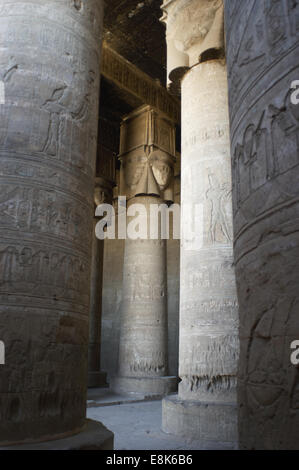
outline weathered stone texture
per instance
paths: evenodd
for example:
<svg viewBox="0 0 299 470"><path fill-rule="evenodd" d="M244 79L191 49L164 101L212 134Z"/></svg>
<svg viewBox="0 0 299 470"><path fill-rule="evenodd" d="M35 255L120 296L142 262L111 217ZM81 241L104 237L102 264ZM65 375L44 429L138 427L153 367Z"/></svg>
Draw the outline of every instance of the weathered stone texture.
<svg viewBox="0 0 299 470"><path fill-rule="evenodd" d="M101 348L102 368L108 373L108 379L116 374L118 366L119 340L120 332L121 306L123 282L123 265L125 240L117 238L118 229L117 218L116 219L116 240L105 239L104 244L103 290L102 291L102 329ZM117 204L117 199L114 199L114 206L116 214L118 209ZM117 190L116 195L119 195Z"/></svg>
<svg viewBox="0 0 299 470"><path fill-rule="evenodd" d="M63 0L7 1L0 4L0 28L1 46L0 75L5 84L6 102L0 108L0 299L0 323L1 339L6 343L6 365L1 371L0 442L13 441L67 432L81 427L85 417L87 362L90 255L93 203L93 188L97 139L97 128L102 10L102 1L94 0L79 1Z"/></svg>
<svg viewBox="0 0 299 470"><path fill-rule="evenodd" d="M190 242L183 231L181 254L180 333L180 357L179 370L181 381L179 388L180 398L210 401L222 401L235 402L238 349L238 335L237 304L232 249L231 171L230 162L226 67L224 63L219 61L207 61L190 70L184 78L182 83L183 115L182 154L182 225L192 227L192 218L189 217L184 203L192 203L195 212L195 204L202 208L202 223L194 229L202 231L202 244L196 240Z"/></svg>
<svg viewBox="0 0 299 470"><path fill-rule="evenodd" d="M227 51L229 78L231 141L233 160L233 201L235 244L235 260L240 311L240 334L241 346L239 370L239 426L241 447L248 449L298 449L299 409L299 369L290 362L290 343L299 337L298 305L299 215L299 187L298 182L299 144L299 106L290 103L291 83L299 78L298 52L299 24L299 5L297 1L279 0L251 0L243 2L229 0L225 2Z"/></svg>
<svg viewBox="0 0 299 470"><path fill-rule="evenodd" d="M206 440L204 429L208 425L210 439L237 441L236 380L239 343L238 338L238 310L233 262L232 204L231 195L231 160L229 140L228 96L226 66L224 58L223 13L223 1L202 0L165 0L162 6L164 13L163 20L167 24L168 76L171 90L175 92L181 85L182 103L182 162L181 177L182 229L181 240L179 373L181 379L178 396L163 403L163 427L165 431ZM190 420L188 402L193 403L192 420ZM190 28L186 28L187 18L191 23ZM210 411L205 410L204 403Z"/></svg>
<svg viewBox="0 0 299 470"><path fill-rule="evenodd" d="M172 225L171 224L170 233L171 235L169 240L166 240L167 250L167 300L168 304L167 308L168 314L168 361L169 375L178 376L178 361L179 339L179 304L180 282L180 240L173 237ZM180 154L177 153L176 157L174 189L174 203L180 204Z"/></svg>
<svg viewBox="0 0 299 470"><path fill-rule="evenodd" d="M118 359L120 328L122 295L123 287L123 267L125 240L117 239L113 240L106 239L104 242L104 263L103 280L102 303L102 327L101 350L101 362L103 370L107 371L108 375L108 379L116 374L118 366ZM171 376L178 376L178 351L179 295L179 260L180 240L166 240L167 250L167 280L168 324L168 369ZM179 182L175 180L175 201L179 203L177 193L179 190ZM117 212L117 199L115 199L115 209ZM116 235L118 228L116 222Z"/></svg>
<svg viewBox="0 0 299 470"><path fill-rule="evenodd" d="M167 294L166 271L166 240L126 240L124 262L122 308L122 320L119 350L119 375L124 376L144 377L151 376L166 376L168 371L167 348ZM131 199L130 204L142 204L147 210L149 215L151 204L162 204L162 200L155 197L140 197ZM144 220L145 225L150 220Z"/></svg>

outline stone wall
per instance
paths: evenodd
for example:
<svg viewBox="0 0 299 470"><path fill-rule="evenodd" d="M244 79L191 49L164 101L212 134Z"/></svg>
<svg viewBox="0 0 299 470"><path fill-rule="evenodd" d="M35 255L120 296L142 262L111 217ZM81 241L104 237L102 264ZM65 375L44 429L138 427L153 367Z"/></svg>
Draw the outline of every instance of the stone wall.
<svg viewBox="0 0 299 470"><path fill-rule="evenodd" d="M299 409L299 369L290 362L292 340L299 340L298 302L299 254L299 189L298 180L299 148L299 105L291 104L291 87L293 80L299 80L299 2L290 0L226 0L225 5L228 71L230 103L231 140L233 164L234 245L238 295L240 306L240 337L241 345L239 371L239 430L241 447L248 449L298 449Z"/></svg>
<svg viewBox="0 0 299 470"><path fill-rule="evenodd" d="M179 337L179 315L180 271L180 240L174 239L171 236L167 243L167 282L168 304L168 358L169 374L176 376L178 375L178 359ZM180 179L181 163L179 152L176 156L174 189L174 204L180 204L180 192L181 188ZM170 234L172 233L170 228Z"/></svg>

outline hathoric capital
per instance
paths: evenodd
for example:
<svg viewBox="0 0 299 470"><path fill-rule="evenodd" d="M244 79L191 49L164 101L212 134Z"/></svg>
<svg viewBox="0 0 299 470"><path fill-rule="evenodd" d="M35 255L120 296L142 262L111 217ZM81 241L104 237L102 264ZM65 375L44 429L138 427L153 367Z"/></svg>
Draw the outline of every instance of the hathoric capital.
<svg viewBox="0 0 299 470"><path fill-rule="evenodd" d="M120 190L121 194L126 196L128 200L139 195L145 195L158 196L168 203L173 202L174 198L173 192L174 178L175 152L175 124L161 112L150 106L143 106L130 114L124 118L121 126L120 149L120 153L119 158L121 162L120 179Z"/></svg>
<svg viewBox="0 0 299 470"><path fill-rule="evenodd" d="M164 14L160 20L166 24L167 30L166 36L167 40L167 62L168 80L170 88L175 92L175 88L187 69L205 60L216 57L220 57L224 55L224 9L223 0L164 0L161 7Z"/></svg>
<svg viewBox="0 0 299 470"><path fill-rule="evenodd" d="M94 202L96 206L98 206L102 204L110 204L112 203L113 193L113 189L114 183L112 183L105 178L101 177L99 177L95 178L94 198Z"/></svg>

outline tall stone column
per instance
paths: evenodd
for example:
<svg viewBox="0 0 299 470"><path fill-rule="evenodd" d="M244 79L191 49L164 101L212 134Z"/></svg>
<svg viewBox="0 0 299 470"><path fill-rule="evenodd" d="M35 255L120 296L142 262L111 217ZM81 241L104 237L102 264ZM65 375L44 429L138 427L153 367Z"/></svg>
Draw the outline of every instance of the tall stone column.
<svg viewBox="0 0 299 470"><path fill-rule="evenodd" d="M102 298L103 276L104 242L104 240L100 240L96 237L95 230L98 219L94 217L93 229L92 250L91 273L90 296L89 334L88 370L88 387L102 387L106 385L106 372L101 370L101 335L102 313ZM98 177L95 183L95 192L94 201L96 207L103 203L112 204L113 188L113 183L104 178Z"/></svg>
<svg viewBox="0 0 299 470"><path fill-rule="evenodd" d="M266 1L262 0L257 2L225 2L231 131L231 144L233 156L233 195L235 246L235 260L240 311L240 355L238 396L240 445L242 449L298 449L299 411L299 381L298 354L291 346L293 342L299 340L298 303L299 256L299 234L298 230L299 210L299 115L298 90L293 82L299 80L298 48L299 32L299 3L285 0Z"/></svg>
<svg viewBox="0 0 299 470"><path fill-rule="evenodd" d="M107 373L101 370L102 328L102 304L103 282L104 242L96 237L95 230L98 219L94 216L92 247L92 264L91 268L90 303L89 342L88 367L88 387L101 387L107 385L106 380ZM119 124L115 122L107 117L105 108L101 106L98 124L98 144L96 164L96 174L94 199L95 207L101 204L112 204L113 200L113 188L115 185L116 176L115 165L116 158L119 148Z"/></svg>
<svg viewBox="0 0 299 470"><path fill-rule="evenodd" d="M172 60L171 64L179 70L185 67L181 84L182 104L182 155L181 188L182 221L180 307L179 386L179 395L163 400L163 430L170 433L185 435L194 439L225 442L235 446L237 436L236 380L238 353L238 311L233 263L232 205L231 196L231 165L229 135L227 80L223 41L223 2L174 0L163 3L164 19L167 25L167 41L174 41L180 51L176 63ZM180 77L176 70L168 70L170 79ZM188 62L180 63L182 54L188 57ZM188 230L195 231L194 238ZM187 25L187 17L191 23Z"/></svg>
<svg viewBox="0 0 299 470"><path fill-rule="evenodd" d="M138 109L124 119L121 129L120 157L121 161L121 182L120 193L127 196L129 212L132 204L140 204L145 211L139 215L139 232L145 230L145 237L141 239L126 239L124 261L122 310L119 353L119 367L118 374L113 381L113 389L123 392L138 392L153 395L163 395L176 390L177 378L168 376L167 301L166 240L161 238L161 226L155 239L149 239L150 229L150 209L173 200L173 173L175 158L175 124L154 108L147 106ZM128 228L134 216L128 218Z"/></svg>
<svg viewBox="0 0 299 470"><path fill-rule="evenodd" d="M86 399L89 290L93 204L93 190L96 151L103 2L96 0L48 0L29 2L17 0L13 2L2 2L0 13L1 51L0 67L1 79L5 85L5 104L0 106L0 267L0 336L6 347L6 365L1 367L0 410L0 442L3 446L15 443L52 440L50 444L31 444L40 448L99 448L102 442L103 448L112 448L112 434L99 429L100 424L85 421Z"/></svg>

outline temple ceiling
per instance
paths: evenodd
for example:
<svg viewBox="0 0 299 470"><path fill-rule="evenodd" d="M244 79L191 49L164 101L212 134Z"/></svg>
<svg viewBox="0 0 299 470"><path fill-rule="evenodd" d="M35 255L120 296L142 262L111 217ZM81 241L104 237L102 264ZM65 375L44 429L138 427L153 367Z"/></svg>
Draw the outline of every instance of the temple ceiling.
<svg viewBox="0 0 299 470"><path fill-rule="evenodd" d="M162 0L107 0L106 4L104 28L104 39L107 44L117 52L154 79L160 80L161 84L165 86L166 80L166 53L165 28L159 19L162 15L161 8Z"/></svg>

